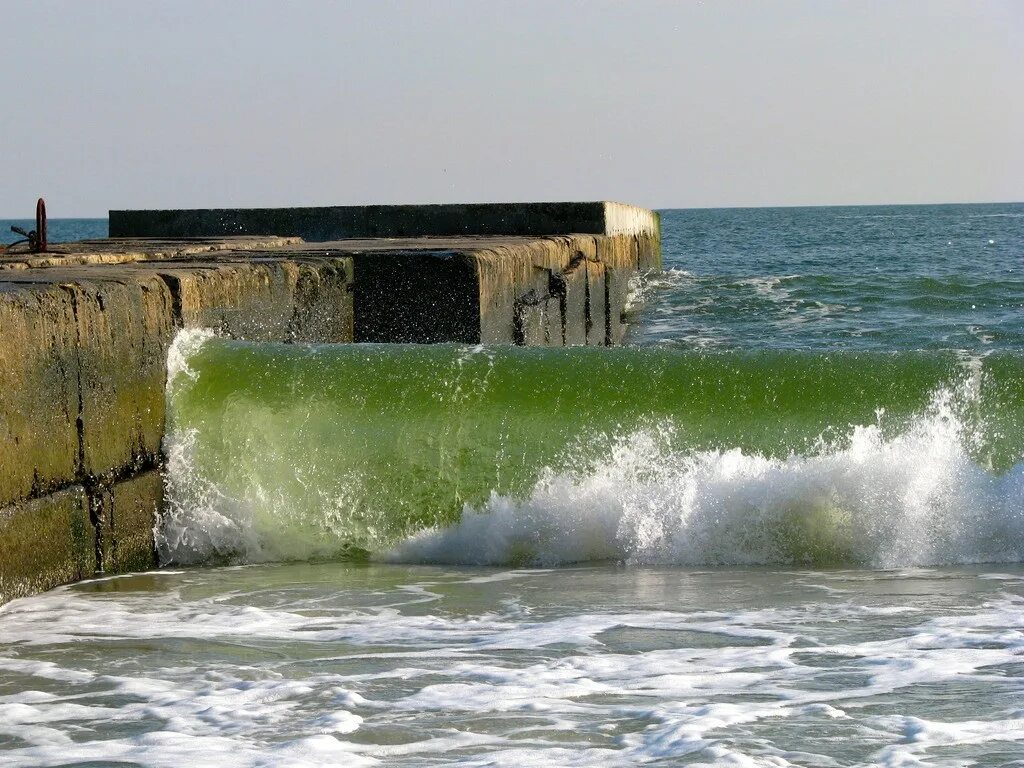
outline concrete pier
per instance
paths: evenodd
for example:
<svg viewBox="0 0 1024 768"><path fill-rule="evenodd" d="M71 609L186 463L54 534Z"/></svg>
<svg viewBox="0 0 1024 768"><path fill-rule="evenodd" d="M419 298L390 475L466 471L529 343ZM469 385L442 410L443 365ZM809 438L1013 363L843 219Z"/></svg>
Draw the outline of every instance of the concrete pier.
<svg viewBox="0 0 1024 768"><path fill-rule="evenodd" d="M139 570L156 566L152 532L160 508L166 354L174 334L183 327L209 327L239 339L292 342L446 342L537 345L617 344L627 331L623 316L630 278L661 267L657 214L615 202L476 206L422 206L195 211L111 211L111 239L62 244L41 255L0 253L0 603L94 574Z"/></svg>

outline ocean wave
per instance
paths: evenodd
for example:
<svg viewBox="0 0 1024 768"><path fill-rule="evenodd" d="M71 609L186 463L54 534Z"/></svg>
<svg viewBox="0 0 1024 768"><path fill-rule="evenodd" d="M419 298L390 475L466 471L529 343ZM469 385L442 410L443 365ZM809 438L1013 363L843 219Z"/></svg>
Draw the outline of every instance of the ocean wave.
<svg viewBox="0 0 1024 768"><path fill-rule="evenodd" d="M1020 560L1024 554L1024 473L1014 423L1019 360L995 357L743 355L616 350L603 353L465 348L296 348L239 344L192 332L181 335L170 357L167 506L156 534L162 563L250 562L368 557L399 561L552 566L587 561L690 565L781 564L895 566Z"/></svg>
<svg viewBox="0 0 1024 768"><path fill-rule="evenodd" d="M966 427L954 410L952 392L940 391L928 409L903 432L887 439L879 425L857 426L839 446L823 446L816 454L771 458L734 449L681 454L672 449L670 432L639 432L619 440L608 461L583 476L547 472L525 500L494 494L482 508L466 508L458 525L415 534L385 556L392 561L473 564L557 565L592 560L616 560L636 564L711 565L796 564L820 566L861 565L882 568L916 565L1020 561L1024 552L1024 464L998 477L970 457Z"/></svg>

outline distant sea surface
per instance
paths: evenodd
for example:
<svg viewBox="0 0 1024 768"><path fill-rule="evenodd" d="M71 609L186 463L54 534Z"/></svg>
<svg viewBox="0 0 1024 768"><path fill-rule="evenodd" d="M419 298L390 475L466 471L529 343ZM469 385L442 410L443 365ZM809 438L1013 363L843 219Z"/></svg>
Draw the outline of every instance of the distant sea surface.
<svg viewBox="0 0 1024 768"><path fill-rule="evenodd" d="M47 224L48 238L49 242L55 243L107 237L108 231L108 218L66 218L64 219L49 219ZM35 219L0 219L0 245L7 244L23 239L22 236L11 231L11 226L17 226L29 232L35 228Z"/></svg>
<svg viewBox="0 0 1024 768"><path fill-rule="evenodd" d="M826 349L869 350L952 349L968 350L1021 349L1024 339L1024 203L968 205L675 210L662 211L665 274L659 276L632 340L690 349Z"/></svg>

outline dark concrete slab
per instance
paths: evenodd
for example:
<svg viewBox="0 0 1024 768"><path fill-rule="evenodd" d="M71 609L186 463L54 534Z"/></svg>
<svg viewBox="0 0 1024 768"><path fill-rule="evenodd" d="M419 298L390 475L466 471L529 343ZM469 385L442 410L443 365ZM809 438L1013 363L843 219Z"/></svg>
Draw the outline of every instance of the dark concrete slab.
<svg viewBox="0 0 1024 768"><path fill-rule="evenodd" d="M653 233L659 226L656 214L636 206L600 201L594 202L506 203L421 205L389 205L232 209L150 210L110 210L109 229L111 237L185 237L269 234L301 237L309 241L324 241L342 238L383 238L461 235L511 235L542 236L573 233L606 235Z"/></svg>

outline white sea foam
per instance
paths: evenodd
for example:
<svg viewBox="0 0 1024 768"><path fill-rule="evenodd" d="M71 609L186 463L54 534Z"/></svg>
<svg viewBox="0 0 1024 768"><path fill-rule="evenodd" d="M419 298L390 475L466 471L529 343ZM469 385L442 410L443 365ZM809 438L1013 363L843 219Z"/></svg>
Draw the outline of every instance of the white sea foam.
<svg viewBox="0 0 1024 768"><path fill-rule="evenodd" d="M638 312L652 295L674 288L678 288L693 282L695 278L691 272L673 267L664 270L652 272L639 273L631 278L629 282L625 306L623 311L627 315Z"/></svg>
<svg viewBox="0 0 1024 768"><path fill-rule="evenodd" d="M578 765L616 766L677 761L698 765L951 765L995 751L978 765L1002 765L1024 754L1024 714L1016 704L1023 681L1017 668L1024 645L1019 572L979 580L970 573L911 569L900 572L636 571L607 568L491 573L370 566L370 570L324 565L206 571L170 575L158 591L88 592L88 584L14 602L0 618L0 668L19 676L16 687L0 688L0 762L14 767L119 760L153 768L186 764L237 766L423 764L440 759L459 766Z"/></svg>
<svg viewBox="0 0 1024 768"><path fill-rule="evenodd" d="M208 328L195 328L193 329L183 329L176 334L168 351L167 360L167 378L169 386L173 386L179 376L185 376L192 380L196 380L197 374L189 365L189 361L202 347L209 340L216 337L217 333L213 330Z"/></svg>
<svg viewBox="0 0 1024 768"><path fill-rule="evenodd" d="M792 291L785 284L791 281L800 279L801 275L786 275L784 276L760 276L745 278L735 281L732 285L736 287L744 287L752 289L759 296L780 302L788 300L791 296Z"/></svg>
<svg viewBox="0 0 1024 768"><path fill-rule="evenodd" d="M176 429L166 436L163 444L166 461L166 503L154 532L156 545L162 561L188 564L206 561L222 552L243 552L252 562L268 558L260 557L263 549L253 518L253 505L241 502L228 496L196 467L193 454L198 435L194 429Z"/></svg>
<svg viewBox="0 0 1024 768"><path fill-rule="evenodd" d="M889 437L879 424L854 427L846 438L806 455L772 458L737 450L690 452L673 451L671 429L640 431L618 441L607 461L582 474L545 473L525 500L494 494L481 509L465 508L460 522L451 528L420 532L386 555L392 561L479 564L523 563L549 566L591 560L615 559L636 564L722 565L727 564L859 564L885 568L942 563L1017 562L1024 558L1024 464L999 477L976 463L970 454L971 434L957 413L954 394L944 390L936 395L930 407L903 431Z"/></svg>

